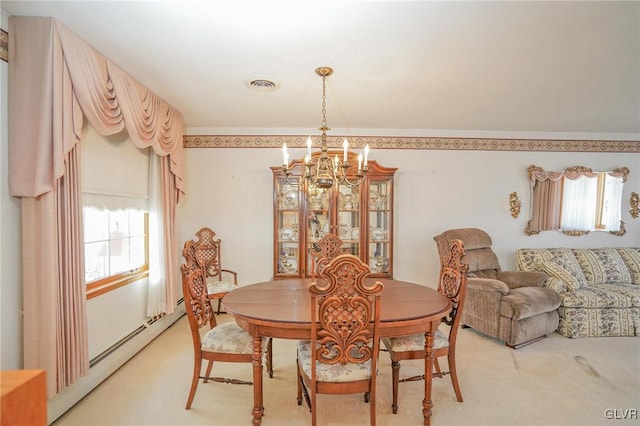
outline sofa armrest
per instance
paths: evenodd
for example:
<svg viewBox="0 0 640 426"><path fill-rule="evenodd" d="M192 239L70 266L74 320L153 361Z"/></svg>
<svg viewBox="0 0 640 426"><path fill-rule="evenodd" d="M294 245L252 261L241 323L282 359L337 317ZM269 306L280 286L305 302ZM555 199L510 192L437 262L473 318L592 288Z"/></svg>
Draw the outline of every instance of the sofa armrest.
<svg viewBox="0 0 640 426"><path fill-rule="evenodd" d="M503 282L499 280L495 279L486 278L468 277L467 282L467 288L472 289L476 291L489 292L496 292L505 295L509 292L509 287Z"/></svg>
<svg viewBox="0 0 640 426"><path fill-rule="evenodd" d="M501 271L497 273L496 278L502 281L511 289L522 287L532 287L530 286L542 287L547 278L547 274L542 272L530 271Z"/></svg>

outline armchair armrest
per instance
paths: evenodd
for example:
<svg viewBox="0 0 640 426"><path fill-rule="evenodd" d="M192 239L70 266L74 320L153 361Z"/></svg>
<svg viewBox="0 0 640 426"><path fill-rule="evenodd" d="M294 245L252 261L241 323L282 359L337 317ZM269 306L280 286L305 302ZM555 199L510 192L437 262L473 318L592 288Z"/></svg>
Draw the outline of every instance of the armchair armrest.
<svg viewBox="0 0 640 426"><path fill-rule="evenodd" d="M220 269L220 274L222 275L223 272L229 273L229 274L233 275L233 283L234 285L238 285L237 275L238 277L238 275L236 271L225 269Z"/></svg>
<svg viewBox="0 0 640 426"><path fill-rule="evenodd" d="M461 322L466 325L492 336L499 336L500 308L501 300L508 294L509 290L508 286L503 282L496 279L475 277L469 276L467 280L467 290Z"/></svg>
<svg viewBox="0 0 640 426"><path fill-rule="evenodd" d="M492 292L501 293L501 295L506 295L509 291L509 287L505 283L501 281L496 279L484 278L473 277L469 276L467 280L467 286L468 290L476 291L481 292Z"/></svg>
<svg viewBox="0 0 640 426"><path fill-rule="evenodd" d="M511 289L534 286L541 287L547 278L546 274L542 272L532 271L501 271L497 273L497 278L505 283Z"/></svg>

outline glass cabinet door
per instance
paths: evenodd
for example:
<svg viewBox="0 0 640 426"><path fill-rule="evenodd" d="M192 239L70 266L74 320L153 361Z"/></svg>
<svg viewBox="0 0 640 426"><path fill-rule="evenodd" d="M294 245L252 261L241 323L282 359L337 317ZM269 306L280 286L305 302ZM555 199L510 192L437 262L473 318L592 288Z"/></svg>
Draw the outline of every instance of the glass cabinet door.
<svg viewBox="0 0 640 426"><path fill-rule="evenodd" d="M285 179L276 179L276 213L275 220L276 238L277 268L277 273L285 275L297 275L299 272L299 257L300 259L299 240L300 235L299 210L300 202L298 189L286 183Z"/></svg>
<svg viewBox="0 0 640 426"><path fill-rule="evenodd" d="M306 222L306 242L307 246L306 255L307 261L306 270L311 272L312 252L313 245L325 235L331 232L332 226L331 224L332 220L331 208L333 204L331 201L331 191L327 189L310 188L305 191L307 211Z"/></svg>
<svg viewBox="0 0 640 426"><path fill-rule="evenodd" d="M392 256L392 236L391 193L391 181L387 180L373 180L369 182L368 205L368 222L369 227L368 238L368 251L369 257L368 262L372 273L385 274L389 273L391 254Z"/></svg>
<svg viewBox="0 0 640 426"><path fill-rule="evenodd" d="M343 242L342 248L346 252L357 256L369 265L372 275L376 277L393 277L393 181L396 168L390 168L379 165L376 161L368 160L368 171L361 185L352 187L344 183L324 189L309 185L303 178L305 167L303 160L293 160L288 184L288 180L280 165L271 167L274 185L274 278L309 277L312 271L311 258L314 244L328 233L336 234ZM351 182L357 180L355 176L351 176ZM296 186L289 182L297 182Z"/></svg>
<svg viewBox="0 0 640 426"><path fill-rule="evenodd" d="M350 187L346 185L339 185L337 193L337 213L336 230L335 234L344 242L343 247L349 253L360 257L361 251L361 236L367 233L361 229L361 197L359 187Z"/></svg>

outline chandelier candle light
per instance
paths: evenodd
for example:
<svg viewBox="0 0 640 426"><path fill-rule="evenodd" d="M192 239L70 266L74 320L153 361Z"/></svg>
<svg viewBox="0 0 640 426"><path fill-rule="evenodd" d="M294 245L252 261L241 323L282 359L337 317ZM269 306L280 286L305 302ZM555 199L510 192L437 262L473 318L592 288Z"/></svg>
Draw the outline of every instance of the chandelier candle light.
<svg viewBox="0 0 640 426"><path fill-rule="evenodd" d="M321 132L321 152L314 161L312 157L312 140L310 135L307 139L307 153L304 158L304 174L301 180L297 182L289 182L291 171L289 165L289 154L285 142L282 147L283 159L282 168L289 184L297 186L306 180L310 187L327 188L342 184L352 187L360 185L364 180L367 170L369 148L368 143L364 148L364 156L358 153L358 168L352 180L348 178L348 171L350 167L348 161L348 140L344 137L343 146L343 157L341 162L337 154L332 158L328 155L327 131L331 129L327 126L326 113L326 78L333 73L333 69L329 67L320 67L315 70L316 74L322 77L322 123L320 128Z"/></svg>

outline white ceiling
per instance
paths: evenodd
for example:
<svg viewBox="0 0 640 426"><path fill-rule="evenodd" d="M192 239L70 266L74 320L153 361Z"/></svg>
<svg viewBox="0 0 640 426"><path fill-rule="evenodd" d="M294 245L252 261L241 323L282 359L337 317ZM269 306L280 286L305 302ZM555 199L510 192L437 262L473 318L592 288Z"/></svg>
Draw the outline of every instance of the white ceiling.
<svg viewBox="0 0 640 426"><path fill-rule="evenodd" d="M183 113L189 134L306 134L314 131L321 123L321 78L314 73L315 67L328 65L335 69L327 84L327 120L333 134L405 136L546 137L625 139L640 139L640 1L491 2L361 1L127 1L44 1L2 1L1 8L6 15L53 16L114 62ZM281 85L276 92L262 93L248 89L246 81L257 78L273 79Z"/></svg>

